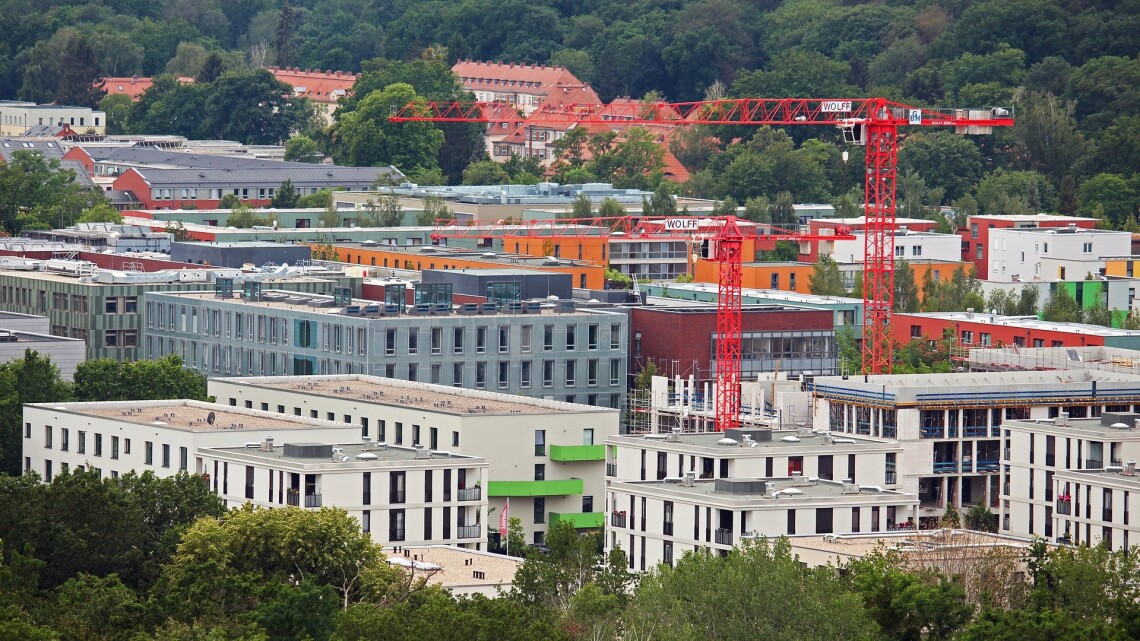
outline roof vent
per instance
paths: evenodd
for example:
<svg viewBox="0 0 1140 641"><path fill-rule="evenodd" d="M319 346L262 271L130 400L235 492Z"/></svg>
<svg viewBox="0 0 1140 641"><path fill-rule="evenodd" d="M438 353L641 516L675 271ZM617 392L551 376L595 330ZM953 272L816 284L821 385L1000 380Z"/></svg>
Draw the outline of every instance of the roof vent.
<svg viewBox="0 0 1140 641"><path fill-rule="evenodd" d="M261 451L272 452L273 450L274 437L270 436L266 436L261 446Z"/></svg>
<svg viewBox="0 0 1140 641"><path fill-rule="evenodd" d="M1136 460L1127 460L1121 473L1126 476L1136 476Z"/></svg>
<svg viewBox="0 0 1140 641"><path fill-rule="evenodd" d="M693 487L695 481L696 475L694 471L685 471L679 484L684 487Z"/></svg>
<svg viewBox="0 0 1140 641"><path fill-rule="evenodd" d="M414 459L427 459L431 458L431 452L427 450L425 446L421 444L416 444L414 447L415 452Z"/></svg>

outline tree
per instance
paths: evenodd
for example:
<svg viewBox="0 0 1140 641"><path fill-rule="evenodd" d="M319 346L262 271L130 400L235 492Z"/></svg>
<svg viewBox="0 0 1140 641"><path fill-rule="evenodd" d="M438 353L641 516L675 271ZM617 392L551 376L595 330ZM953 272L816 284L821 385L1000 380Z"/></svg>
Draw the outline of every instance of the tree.
<svg viewBox="0 0 1140 641"><path fill-rule="evenodd" d="M295 9L287 1L282 4L279 14L276 32L275 49L275 63L280 66L287 66L293 64L294 52L294 36L299 24L299 18Z"/></svg>
<svg viewBox="0 0 1140 641"><path fill-rule="evenodd" d="M200 69L195 77L196 83L205 84L211 83L218 79L225 71L225 65L221 56L216 52L211 52L204 60Z"/></svg>
<svg viewBox="0 0 1140 641"><path fill-rule="evenodd" d="M660 216L665 217L673 217L677 215L677 208L676 201L673 196L671 188L667 182L662 182L656 189L650 198L646 200L643 206L643 210L646 215Z"/></svg>
<svg viewBox="0 0 1140 641"><path fill-rule="evenodd" d="M1046 176L1034 171L1006 171L999 169L981 179L977 188L977 202L982 212L989 215L998 214L1028 213L1032 214L1054 210L1055 192L1052 184Z"/></svg>
<svg viewBox="0 0 1140 641"><path fill-rule="evenodd" d="M275 191L270 204L271 208L287 209L297 207L300 196L292 184L291 179L286 179Z"/></svg>
<svg viewBox="0 0 1140 641"><path fill-rule="evenodd" d="M10 234L17 234L24 229L46 229L72 226L83 210L108 202L105 195L99 190L85 188L75 182L75 173L71 170L62 168L58 159L49 159L33 151L20 150L12 153L12 161L0 164L0 226Z"/></svg>
<svg viewBox="0 0 1140 641"><path fill-rule="evenodd" d="M1081 322L1081 311L1076 301L1063 283L1055 286L1046 301L1042 311L1043 320L1054 322Z"/></svg>
<svg viewBox="0 0 1140 641"><path fill-rule="evenodd" d="M821 255L815 265L813 273L809 278L809 289L812 294L824 296L842 296L846 294L846 289L837 263L829 255Z"/></svg>
<svg viewBox="0 0 1140 641"><path fill-rule="evenodd" d="M111 359L95 359L86 361L76 366L74 394L77 401L111 401L165 399L185 399L208 400L205 375L185 368L180 357L170 354L159 359L121 362Z"/></svg>
<svg viewBox="0 0 1140 641"><path fill-rule="evenodd" d="M266 224L266 219L256 213L254 209L245 203L241 203L233 208L227 219L227 226L234 227L240 229L248 229L257 226L261 226Z"/></svg>
<svg viewBox="0 0 1140 641"><path fill-rule="evenodd" d="M913 133L900 145L898 162L900 175L914 171L929 185L942 188L947 199L954 200L967 193L978 176L982 162L981 154L977 146L967 138L943 131Z"/></svg>
<svg viewBox="0 0 1140 641"><path fill-rule="evenodd" d="M454 220L454 215L445 202L440 196L430 195L422 199L423 207L417 216L417 224L421 226L432 226L440 224L450 220Z"/></svg>
<svg viewBox="0 0 1140 641"><path fill-rule="evenodd" d="M79 223L110 223L121 224L123 221L122 213L107 203L103 202L84 210L80 215L77 221Z"/></svg>
<svg viewBox="0 0 1140 641"><path fill-rule="evenodd" d="M906 260L896 260L894 271L894 302L893 311L907 313L917 312L919 307L918 290L913 270Z"/></svg>
<svg viewBox="0 0 1140 641"><path fill-rule="evenodd" d="M51 361L49 357L28 348L22 357L0 366L0 472L15 475L21 474L22 467L20 461L22 447L21 418L21 406L26 403L60 402L71 399L71 387L61 378L58 368ZM0 541L5 537L0 530Z"/></svg>
<svg viewBox="0 0 1140 641"><path fill-rule="evenodd" d="M379 218L378 222L380 227L395 227L400 226L403 222L403 210L398 197L393 194L381 197L379 204Z"/></svg>
<svg viewBox="0 0 1140 641"><path fill-rule="evenodd" d="M914 571L900 553L877 551L852 562L845 568L851 577L853 588L862 595L863 601L870 614L888 638L909 641L929 640L935 641L952 639L957 632L969 622L973 609L966 601L966 593L959 584L935 570Z"/></svg>
<svg viewBox="0 0 1140 641"><path fill-rule="evenodd" d="M808 569L801 566L786 539L743 541L741 547L722 557L704 552L688 552L672 567L663 565L641 578L622 621L625 638L672 640L710 638L732 641L750 639L824 639L876 639L879 635L878 628L859 595L848 590L833 568Z"/></svg>
<svg viewBox="0 0 1140 641"><path fill-rule="evenodd" d="M598 216L605 218L624 216L626 212L625 208L615 199L611 197L606 197L599 206L598 211Z"/></svg>
<svg viewBox="0 0 1140 641"><path fill-rule="evenodd" d="M508 184L511 180L508 173L502 164L488 160L473 163L466 168L463 172L463 185L495 185Z"/></svg>
<svg viewBox="0 0 1140 641"><path fill-rule="evenodd" d="M59 610L55 627L69 638L82 639L110 639L123 638L139 625L144 609L135 592L120 581L117 573L100 578L83 572L59 587L57 605Z"/></svg>
<svg viewBox="0 0 1140 641"><path fill-rule="evenodd" d="M965 516L965 527L972 530L976 530L988 532L997 532L998 528L998 517L991 510L981 503L971 505Z"/></svg>
<svg viewBox="0 0 1140 641"><path fill-rule="evenodd" d="M228 209L232 210L241 207L242 205L240 198L236 195L231 193L225 193L219 201L218 208L221 209Z"/></svg>
<svg viewBox="0 0 1140 641"><path fill-rule="evenodd" d="M291 137L285 144L284 160L288 161L315 164L322 162L323 156L320 151L316 142L311 138L302 134L298 134Z"/></svg>
<svg viewBox="0 0 1140 641"><path fill-rule="evenodd" d="M1088 217L1098 205L1104 214L1114 227L1119 227L1130 216L1135 214L1140 204L1140 196L1130 182L1118 174L1101 173L1086 180L1081 184L1078 190L1080 206L1077 212Z"/></svg>
<svg viewBox="0 0 1140 641"><path fill-rule="evenodd" d="M74 36L68 42L61 61L61 72L56 96L57 104L97 108L105 92L100 86L97 60L86 39L80 36Z"/></svg>
<svg viewBox="0 0 1140 641"><path fill-rule="evenodd" d="M355 110L338 117L338 121L333 127L333 137L336 142L333 155L338 162L358 166L392 165L407 173L419 168L426 169L439 168L438 157L445 135L429 122L393 123L388 120L392 110L422 99L409 84L398 83L370 93L361 100Z"/></svg>
<svg viewBox="0 0 1140 641"><path fill-rule="evenodd" d="M125 94L111 94L102 98L99 102L98 109L106 113L106 133L113 135L119 135L128 133L130 128L129 121L131 111L134 104L130 97Z"/></svg>
<svg viewBox="0 0 1140 641"><path fill-rule="evenodd" d="M295 96L291 87L279 81L270 73L262 68L248 71L228 71L208 86L202 118L202 128L215 137L250 144L281 144L289 138L292 131L301 129L316 116L312 106L306 99Z"/></svg>
<svg viewBox="0 0 1140 641"><path fill-rule="evenodd" d="M570 212L559 212L558 217L563 218L581 219L593 217L593 204L591 199L583 193L579 193L572 202L572 206Z"/></svg>

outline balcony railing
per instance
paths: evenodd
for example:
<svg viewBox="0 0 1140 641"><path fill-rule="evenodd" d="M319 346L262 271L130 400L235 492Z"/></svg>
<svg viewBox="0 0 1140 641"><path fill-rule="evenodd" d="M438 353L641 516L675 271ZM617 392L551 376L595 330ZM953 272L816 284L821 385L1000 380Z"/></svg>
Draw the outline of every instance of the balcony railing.
<svg viewBox="0 0 1140 641"><path fill-rule="evenodd" d="M975 468L977 472L997 472L1000 468L1000 462L996 460L978 460L975 464Z"/></svg>
<svg viewBox="0 0 1140 641"><path fill-rule="evenodd" d="M465 501L476 501L481 500L481 487L474 487L472 488L461 488L457 490L457 500L462 502Z"/></svg>
<svg viewBox="0 0 1140 641"><path fill-rule="evenodd" d="M245 498L250 499L254 499L254 485L246 483L245 488Z"/></svg>
<svg viewBox="0 0 1140 641"><path fill-rule="evenodd" d="M933 467L935 473L952 473L957 472L959 468L958 461L935 461Z"/></svg>
<svg viewBox="0 0 1140 641"><path fill-rule="evenodd" d="M673 535L673 522L663 522L663 535Z"/></svg>
<svg viewBox="0 0 1140 641"><path fill-rule="evenodd" d="M476 525L460 526L457 529L457 538L464 539L476 539L481 537L481 526L477 524Z"/></svg>
<svg viewBox="0 0 1140 641"><path fill-rule="evenodd" d="M1106 522L1111 522L1113 519L1113 511L1110 509L1102 509L1102 520Z"/></svg>
<svg viewBox="0 0 1140 641"><path fill-rule="evenodd" d="M290 491L286 495L286 504L290 506L300 506L300 497L299 493Z"/></svg>
<svg viewBox="0 0 1140 641"><path fill-rule="evenodd" d="M405 530L402 528L389 528L389 541L405 541Z"/></svg>
<svg viewBox="0 0 1140 641"><path fill-rule="evenodd" d="M606 463L606 476L611 477L617 477L617 463Z"/></svg>
<svg viewBox="0 0 1140 641"><path fill-rule="evenodd" d="M309 508L322 506L322 494L307 494L304 498L304 507Z"/></svg>
<svg viewBox="0 0 1140 641"><path fill-rule="evenodd" d="M393 504L402 504L406 502L406 491L400 491L390 490L389 495L389 502Z"/></svg>
<svg viewBox="0 0 1140 641"><path fill-rule="evenodd" d="M922 427L920 430L920 434L921 438L943 438L945 433L945 432L943 427Z"/></svg>
<svg viewBox="0 0 1140 641"><path fill-rule="evenodd" d="M885 477L884 482L888 485L892 485L897 483L897 472L893 471L885 471Z"/></svg>
<svg viewBox="0 0 1140 641"><path fill-rule="evenodd" d="M968 438L986 437L988 432L988 426L984 425L980 425L978 426L967 426L963 427L963 435Z"/></svg>
<svg viewBox="0 0 1140 641"><path fill-rule="evenodd" d="M1093 470L1097 470L1104 469L1103 460L1097 459L1086 459L1085 464L1085 469Z"/></svg>
<svg viewBox="0 0 1140 641"><path fill-rule="evenodd" d="M733 545L733 535L731 530L719 528L714 531L714 540L716 544L729 545Z"/></svg>
<svg viewBox="0 0 1140 641"><path fill-rule="evenodd" d="M1072 505L1071 501L1057 501L1055 508L1055 513L1058 515L1071 515L1072 511Z"/></svg>
<svg viewBox="0 0 1140 641"><path fill-rule="evenodd" d="M610 523L612 527L624 528L627 527L627 514L624 512L611 512L611 516Z"/></svg>

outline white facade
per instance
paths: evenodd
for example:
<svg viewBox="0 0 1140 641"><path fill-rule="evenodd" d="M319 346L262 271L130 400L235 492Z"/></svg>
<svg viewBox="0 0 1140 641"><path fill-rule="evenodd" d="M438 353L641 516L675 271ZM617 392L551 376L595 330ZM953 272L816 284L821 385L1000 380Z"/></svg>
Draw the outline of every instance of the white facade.
<svg viewBox="0 0 1140 641"><path fill-rule="evenodd" d="M894 233L895 260L922 261L945 261L956 262L961 261L961 236L954 234L945 234L930 232L919 232L900 229ZM863 263L865 259L865 240L863 231L854 231L855 240L832 240L834 248L830 255L837 263Z"/></svg>
<svg viewBox="0 0 1140 641"><path fill-rule="evenodd" d="M38 105L34 103L14 101L0 101L0 135L9 136L21 136L30 128L40 126L54 126L66 124L77 133L86 133L92 131L97 134L105 134L106 120L106 113L88 108L57 105Z"/></svg>
<svg viewBox="0 0 1140 641"><path fill-rule="evenodd" d="M434 452L421 448L381 446L360 440L342 445L266 441L245 446L218 448L199 448L198 452L215 491L233 508L247 503L266 508L289 505L310 508L334 506L345 510L361 523L362 529L383 545L423 545L446 544L480 548L485 538L487 499L482 490L486 483L487 464L484 459L445 452Z"/></svg>
<svg viewBox="0 0 1140 641"><path fill-rule="evenodd" d="M45 481L50 481L56 473L84 466L96 468L104 474L115 476L132 471L151 471L161 477L172 476L181 471L198 474L207 472L200 448L233 447L271 437L278 439L329 442L357 441L360 432L350 426L330 421L293 417L189 400L35 404L24 405L23 443L24 469L38 472Z"/></svg>
<svg viewBox="0 0 1140 641"><path fill-rule="evenodd" d="M1113 550L1128 550L1133 542L1140 542L1140 529L1132 515L1140 511L1140 483L1134 464L1129 466L1098 471L1077 471L1057 472L1054 478L1055 486L1054 491L1058 497L1068 497L1068 501L1058 503L1058 508L1053 517L1053 530L1061 541L1092 546L1104 545Z"/></svg>
<svg viewBox="0 0 1140 641"><path fill-rule="evenodd" d="M1010 448L1002 428L1007 422L1052 418L1064 411L1077 418L1117 410L1135 397L1140 402L1140 376L1098 371L1073 371L965 373L898 376L886 375L855 378L817 377L813 389L816 399L815 424L837 433L894 439L902 445L898 469L900 489L918 494L921 504L921 520L932 527L950 504L960 511L980 503L1000 514L1003 449ZM1006 530L1016 534L1026 533L1015 528Z"/></svg>
<svg viewBox="0 0 1140 641"><path fill-rule="evenodd" d="M989 230L989 259L988 280L999 282L1049 282L1059 280L1082 280L1090 273L1097 277L1105 265L1103 257L1131 255L1131 234L1128 232L1078 228L1074 227L1037 229L995 228Z"/></svg>
<svg viewBox="0 0 1140 641"><path fill-rule="evenodd" d="M603 522L605 439L618 434L619 412L612 409L489 392L360 375L331 376L222 378L209 380L209 392L223 403L301 416L322 418L354 424L358 433L397 446L425 445L429 450L442 450L485 458L488 464L487 494L493 515L510 499L510 515L521 519L529 543L542 543L549 523L565 519L580 527L601 527Z"/></svg>
<svg viewBox="0 0 1140 641"><path fill-rule="evenodd" d="M1006 470L1003 485L1001 531L1012 534L1042 536L1050 540L1064 538L1064 526L1057 530L1058 524L1069 520L1065 512L1072 511L1073 503L1063 498L1076 496L1080 514L1091 519L1088 497L1084 494L1078 495L1075 486L1061 484L1058 479L1062 475L1094 471L1098 474L1107 467L1120 466L1126 461L1140 459L1140 432L1136 428L1136 419L1140 414L1104 412L1100 418L1072 419L1062 416L1049 420L1007 422L1003 427L1006 433L1003 466ZM1069 537L1085 542L1090 542L1083 528L1080 533ZM1092 519L1099 538L1101 523L1099 518Z"/></svg>
<svg viewBox="0 0 1140 641"><path fill-rule="evenodd" d="M803 534L838 534L885 531L916 516L917 496L894 491L797 476L793 478L692 480L670 479L659 481L611 481L608 492L607 550L620 547L628 553L631 569L642 571L650 570L660 563L673 564L686 551L705 549L725 554L746 537L776 537Z"/></svg>

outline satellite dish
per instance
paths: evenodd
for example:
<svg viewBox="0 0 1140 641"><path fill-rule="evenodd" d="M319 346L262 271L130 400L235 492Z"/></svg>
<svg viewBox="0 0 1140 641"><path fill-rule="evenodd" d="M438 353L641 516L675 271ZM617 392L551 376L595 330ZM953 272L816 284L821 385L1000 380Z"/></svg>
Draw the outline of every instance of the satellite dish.
<svg viewBox="0 0 1140 641"><path fill-rule="evenodd" d="M212 425L215 423L216 418L215 414L212 410L206 418L207 424Z"/></svg>

